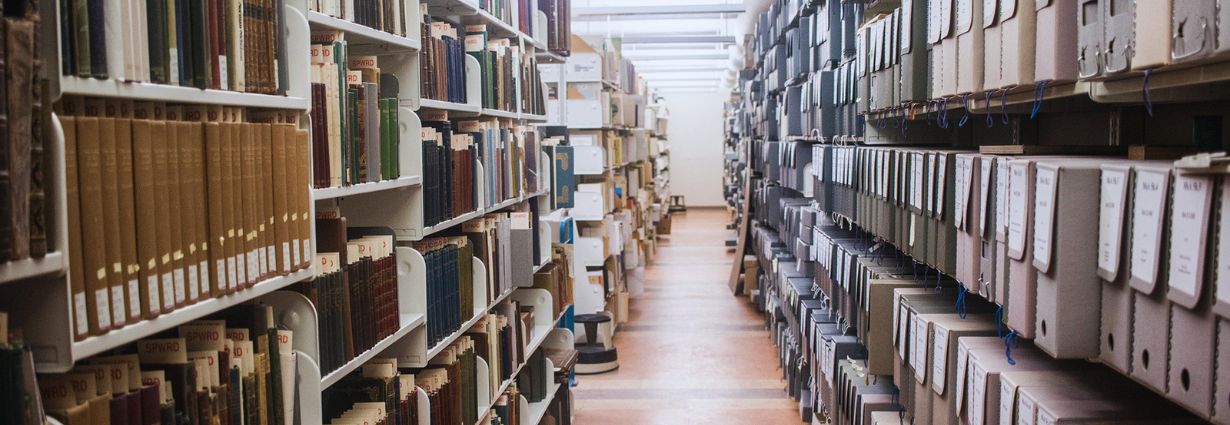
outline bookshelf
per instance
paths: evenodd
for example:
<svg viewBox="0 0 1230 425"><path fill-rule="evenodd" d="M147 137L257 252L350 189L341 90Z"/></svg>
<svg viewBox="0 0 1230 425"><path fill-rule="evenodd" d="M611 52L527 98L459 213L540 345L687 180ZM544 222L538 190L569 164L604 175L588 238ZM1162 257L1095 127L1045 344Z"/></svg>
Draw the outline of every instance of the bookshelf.
<svg viewBox="0 0 1230 425"><path fill-rule="evenodd" d="M275 40L286 44L279 64L281 94L266 94L60 74L60 11L57 3L41 9L44 36L42 56L51 91L46 108L65 97L190 106L231 107L253 116L280 111L295 120L297 129L315 133L313 112L323 105L314 104L312 47L330 34L344 40L349 58L375 56L381 73L398 78L393 136L401 145L392 153L400 166L395 177L335 186L304 182L308 209L303 219L341 214L351 227L370 226L393 228L397 241L410 242L456 230L463 222L499 211L528 211L530 205L551 205L549 177L554 160L537 148L527 151L544 170L533 170L547 188L529 192L521 181L505 192L518 194L496 202L485 202L487 174L482 165L475 163L474 186L479 208L430 226L424 226L423 115L432 110L449 111L449 119L482 119L506 126L535 130L548 116L525 111L482 108L480 96L471 96L462 104L421 98L419 19L417 1L398 2L413 11L405 26L415 29L402 36L317 11L313 1L288 0L279 19L286 27ZM408 246L396 247L398 302L396 330L332 370L321 370L322 340L321 310L303 294L322 268L309 261L307 267L265 279L228 295L208 297L110 331L76 340L72 332L76 305L70 284L66 210L65 135L55 114L44 150L50 170L46 172L48 210L52 211L48 234L55 249L40 258L0 263L0 310L8 313L12 323L23 330L40 374L66 372L90 358L130 350L138 341L171 335L183 324L233 313L235 307L260 303L272 307L277 325L293 332L293 351L296 356L296 424L326 423L321 396L374 359L393 356L406 366L423 366L469 330L494 307L514 301L534 306L539 312L550 312L554 304L548 291L516 287L497 295L487 294L486 265L473 258L475 312L448 337L427 346L427 279L423 255ZM429 12L460 24L481 23L487 25L493 36L508 37L532 60L564 62L566 55L548 51L544 41L546 14L537 11L533 19L537 34L526 34L467 0L430 0ZM555 314L540 314L535 320L528 351L538 351L560 332ZM480 94L478 62L466 55L466 86L469 93ZM314 258L320 241L314 224L304 244L306 258ZM528 406L526 419L536 423L551 398ZM422 389L414 390L419 412L430 412L428 396ZM508 381L479 403L486 413L495 399L508 388ZM476 370L484 377L491 368L480 360ZM525 84L523 90L545 90L545 85ZM536 273L550 261L528 265ZM419 425L429 424L428 415L421 415ZM550 257L549 238L544 252Z"/></svg>

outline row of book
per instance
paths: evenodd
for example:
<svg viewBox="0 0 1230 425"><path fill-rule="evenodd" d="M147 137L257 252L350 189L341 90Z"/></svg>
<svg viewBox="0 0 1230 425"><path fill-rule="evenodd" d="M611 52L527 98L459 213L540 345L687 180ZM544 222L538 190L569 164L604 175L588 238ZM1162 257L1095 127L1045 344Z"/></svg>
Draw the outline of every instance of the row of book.
<svg viewBox="0 0 1230 425"><path fill-rule="evenodd" d="M436 19L427 14L427 4L420 5L423 12L421 27L422 50L420 54L421 80L421 98L460 103L467 103L465 56L471 39L468 35L463 40L457 26L445 21ZM468 33L472 27L484 27L483 26L468 26L463 30Z"/></svg>
<svg viewBox="0 0 1230 425"><path fill-rule="evenodd" d="M13 330L14 337L10 338L7 313L0 311L0 423L18 425L43 425L44 415L39 389L36 383L32 352L21 339L20 330Z"/></svg>
<svg viewBox="0 0 1230 425"><path fill-rule="evenodd" d="M522 49L514 39L501 38L491 39L483 25L467 26L467 33L465 42L466 52L478 61L480 73L480 84L482 88L482 104L483 108L542 115L546 113L541 79L536 58L528 49Z"/></svg>
<svg viewBox="0 0 1230 425"><path fill-rule="evenodd" d="M397 76L381 72L376 56L348 56L347 45L342 32L314 33L311 48L313 175L313 185L318 188L343 186L399 178L400 174L399 150L400 142L398 104L399 82Z"/></svg>
<svg viewBox="0 0 1230 425"><path fill-rule="evenodd" d="M571 0L538 0L538 9L546 15L546 39L540 41L546 44L548 49L552 52L564 56L569 56L571 49Z"/></svg>
<svg viewBox="0 0 1230 425"><path fill-rule="evenodd" d="M408 37L412 34L411 26L413 22L413 15L416 11L405 0L309 0L307 3L308 9L402 37Z"/></svg>
<svg viewBox="0 0 1230 425"><path fill-rule="evenodd" d="M0 51L0 147L0 222L0 261L42 258L50 249L47 231L50 211L45 190L48 160L43 154L45 142L51 132L51 110L43 104L49 97L39 46L42 41L37 0L9 1L0 6L0 37L8 41Z"/></svg>
<svg viewBox="0 0 1230 425"><path fill-rule="evenodd" d="M297 355L293 350L293 332L274 327L272 307L258 304L224 313L225 319L198 320L178 327L174 335L137 341L134 348L123 348L115 354L92 358L64 373L39 375L40 395L48 414L66 425L225 424L292 424L295 416L295 384Z"/></svg>
<svg viewBox="0 0 1230 425"><path fill-rule="evenodd" d="M301 286L315 306L319 316L319 338L321 342L321 354L320 365L322 374L328 374L396 332L401 327L394 240L391 233L374 233L365 228L347 228L345 219L340 217L326 217L329 212L318 212L316 223L317 234L316 279Z"/></svg>
<svg viewBox="0 0 1230 425"><path fill-rule="evenodd" d="M429 415L430 423L449 424L471 424L477 421L478 401L477 357L474 339L464 336L453 343L429 362L429 366L415 373L428 397L431 408Z"/></svg>
<svg viewBox="0 0 1230 425"><path fill-rule="evenodd" d="M479 0L479 7L501 21L515 28L522 33L529 35L534 34L533 27L537 8L535 4L536 0Z"/></svg>
<svg viewBox="0 0 1230 425"><path fill-rule="evenodd" d="M69 250L69 280L72 288L73 334L77 340L152 318L196 302L244 290L260 281L309 267L311 260L308 179L308 133L297 128L298 113L204 106L171 106L155 103L69 98L60 103L65 146Z"/></svg>
<svg viewBox="0 0 1230 425"><path fill-rule="evenodd" d="M421 133L423 165L424 216L424 226L431 226L477 209L477 201L475 193L476 154L479 147L475 142L475 133L453 132L453 123L447 120L447 113L443 111L425 111Z"/></svg>
<svg viewBox="0 0 1230 425"><path fill-rule="evenodd" d="M488 303L518 286L528 286L532 280L531 276L535 261L532 255L534 251L534 240L533 236L536 232L531 224L531 214L527 212L490 213L488 215L464 223L461 228L473 245L475 256L484 263L487 274L486 279L487 283Z"/></svg>
<svg viewBox="0 0 1230 425"><path fill-rule="evenodd" d="M363 365L359 373L348 376L322 393L323 418L331 418L330 423L358 424L417 424L419 416L417 398L420 382L416 375L408 370L399 369L397 358L376 358Z"/></svg>
<svg viewBox="0 0 1230 425"><path fill-rule="evenodd" d="M538 190L538 153L538 141L537 130L532 126L503 125L494 119L472 123L461 122L464 130L472 130L479 147L479 159L485 171L486 204L491 205Z"/></svg>
<svg viewBox="0 0 1230 425"><path fill-rule="evenodd" d="M424 239L413 243L413 248L422 254L426 264L427 298L427 316L426 320L427 346L433 347L457 331L463 323L473 317L475 305L474 298L473 247L466 237L451 236Z"/></svg>
<svg viewBox="0 0 1230 425"><path fill-rule="evenodd" d="M285 2L276 0L206 0L196 1L174 0L67 0L60 2L59 24L61 73L67 76L89 77L129 82L149 82L199 88L270 94L286 92L287 79L285 32Z"/></svg>

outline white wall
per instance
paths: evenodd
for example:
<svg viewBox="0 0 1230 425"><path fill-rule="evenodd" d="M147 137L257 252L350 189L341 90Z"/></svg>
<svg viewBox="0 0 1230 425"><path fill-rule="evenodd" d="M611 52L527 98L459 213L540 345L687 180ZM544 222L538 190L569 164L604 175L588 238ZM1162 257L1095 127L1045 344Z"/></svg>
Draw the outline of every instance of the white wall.
<svg viewBox="0 0 1230 425"><path fill-rule="evenodd" d="M685 196L687 206L725 206L722 195L723 149L723 102L729 98L726 93L667 93L663 95L669 111L668 138L670 145L670 164L669 169L672 194Z"/></svg>

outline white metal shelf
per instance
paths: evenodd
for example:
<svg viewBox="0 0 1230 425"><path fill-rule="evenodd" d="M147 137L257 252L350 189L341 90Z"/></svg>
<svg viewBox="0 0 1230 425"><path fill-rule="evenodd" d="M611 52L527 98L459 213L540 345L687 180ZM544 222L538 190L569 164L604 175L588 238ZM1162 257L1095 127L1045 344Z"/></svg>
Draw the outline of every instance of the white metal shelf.
<svg viewBox="0 0 1230 425"><path fill-rule="evenodd" d="M158 101L173 103L205 104L295 110L308 110L310 106L310 99L278 95L257 94L231 91L138 82L125 82L109 79L100 79L71 76L61 76L58 82L62 95L72 95Z"/></svg>
<svg viewBox="0 0 1230 425"><path fill-rule="evenodd" d="M481 111L482 115L487 116L503 118L515 119L519 119L519 113L515 112L499 110L497 109L483 108Z"/></svg>
<svg viewBox="0 0 1230 425"><path fill-rule="evenodd" d="M314 265L286 276L278 276L258 283L250 288L217 298L211 298L183 307L149 320L144 320L109 332L105 334L93 336L73 343L72 360L77 361L110 350L197 319L252 300L264 295L305 279L314 275Z"/></svg>
<svg viewBox="0 0 1230 425"><path fill-rule="evenodd" d="M480 314L476 314L471 318L465 322L456 330L451 334L437 343L428 350L425 358L429 360L434 358L442 352L446 348L464 334L471 328L481 319L486 316L486 309Z"/></svg>
<svg viewBox="0 0 1230 425"><path fill-rule="evenodd" d="M419 109L441 110L470 115L478 115L482 112L482 108L474 105L424 98L420 99Z"/></svg>
<svg viewBox="0 0 1230 425"><path fill-rule="evenodd" d="M518 114L522 120L533 122L548 122L548 117L544 114L540 115L525 113Z"/></svg>
<svg viewBox="0 0 1230 425"><path fill-rule="evenodd" d="M11 282L19 281L35 277L54 274L59 275L66 271L65 255L60 251L48 252L43 258L28 258L0 263L0 285Z"/></svg>
<svg viewBox="0 0 1230 425"><path fill-rule="evenodd" d="M543 49L536 52L536 56L538 59L540 64L561 64L566 62L567 58L563 56L557 54L546 49Z"/></svg>
<svg viewBox="0 0 1230 425"><path fill-rule="evenodd" d="M379 355L395 343L403 338L413 330L425 324L425 315L416 313L408 314L402 313L400 320L403 325L394 333L385 338L369 349L349 361L339 368L325 375L322 379L320 389L326 389Z"/></svg>
<svg viewBox="0 0 1230 425"><path fill-rule="evenodd" d="M318 201L342 197L359 195L405 188L419 185L423 182L421 176L410 176L396 179L386 180L375 182L364 183L348 186L324 188L312 189L313 200Z"/></svg>
<svg viewBox="0 0 1230 425"><path fill-rule="evenodd" d="M561 385L560 383L552 381L550 388L543 400L537 402L527 403L528 409L521 410L522 416L519 420L523 422L519 423L537 424L544 416L550 404L553 400Z"/></svg>
<svg viewBox="0 0 1230 425"><path fill-rule="evenodd" d="M441 222L431 226L424 227L421 238L425 238L430 235L450 228L475 218L482 216L485 212L484 210L475 210Z"/></svg>
<svg viewBox="0 0 1230 425"><path fill-rule="evenodd" d="M307 18L312 28L322 27L347 33L347 44L360 45L368 45L376 48L380 53L387 54L400 53L410 51L418 51L421 47L420 39L405 37L314 11L307 11Z"/></svg>

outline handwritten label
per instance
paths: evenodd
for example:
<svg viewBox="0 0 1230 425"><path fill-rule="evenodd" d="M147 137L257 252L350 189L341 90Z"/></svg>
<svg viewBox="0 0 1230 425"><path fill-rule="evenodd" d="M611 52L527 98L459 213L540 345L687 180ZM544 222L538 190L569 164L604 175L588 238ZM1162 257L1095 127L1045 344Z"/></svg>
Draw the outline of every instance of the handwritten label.
<svg viewBox="0 0 1230 425"><path fill-rule="evenodd" d="M1189 297L1195 298L1200 295L1200 287L1203 282L1204 258L1208 221L1211 206L1213 178L1208 176L1197 176L1181 175L1176 177L1172 222L1168 280L1171 290L1175 290Z"/></svg>
<svg viewBox="0 0 1230 425"><path fill-rule="evenodd" d="M1010 168L1010 180L1008 190L1008 225L1007 244L1009 251L1009 257L1018 260L1024 259L1028 220L1029 187L1032 183L1029 178L1029 164L1025 159L1011 162Z"/></svg>
<svg viewBox="0 0 1230 425"><path fill-rule="evenodd" d="M997 240L1006 241L1008 225L1009 172L1009 166L1011 162L1008 158L996 158L996 230Z"/></svg>
<svg viewBox="0 0 1230 425"><path fill-rule="evenodd" d="M954 224L956 228L964 230L967 207L971 190L972 181L971 177L973 158L964 156L958 156L955 166L956 171L955 180L957 193L954 202L955 211Z"/></svg>
<svg viewBox="0 0 1230 425"><path fill-rule="evenodd" d="M1012 411L1015 403L1015 392L1013 387L1001 379L999 402L999 425L1013 425Z"/></svg>
<svg viewBox="0 0 1230 425"><path fill-rule="evenodd" d="M946 381L947 375L946 370L947 362L948 336L949 332L946 328L937 325L935 328L932 353L932 388L938 394L943 395L946 388Z"/></svg>
<svg viewBox="0 0 1230 425"><path fill-rule="evenodd" d="M1018 421L1016 422L1020 425L1035 425L1035 420L1036 412L1035 410L1036 404L1033 399L1024 392L1020 392L1017 402Z"/></svg>
<svg viewBox="0 0 1230 425"><path fill-rule="evenodd" d="M968 357L967 349L965 345L958 343L957 351L956 374L956 393L957 411L961 411L963 407L967 378L966 373Z"/></svg>
<svg viewBox="0 0 1230 425"><path fill-rule="evenodd" d="M981 365L976 362L972 364L970 396L971 396L970 409L968 417L973 425L983 425L985 421L986 395L986 388L988 373Z"/></svg>
<svg viewBox="0 0 1230 425"><path fill-rule="evenodd" d="M923 205L923 188L925 181L925 156L921 153L914 153L910 165L913 174L910 197L912 206L916 209L922 210Z"/></svg>
<svg viewBox="0 0 1230 425"><path fill-rule="evenodd" d="M1117 278L1120 262L1126 199L1128 184L1130 175L1127 169L1112 167L1104 167L1101 171L1098 266L1100 275L1108 281L1113 281Z"/></svg>
<svg viewBox="0 0 1230 425"><path fill-rule="evenodd" d="M1056 196L1059 176L1057 170L1048 166L1038 166L1035 177L1033 249L1034 264L1041 272L1048 273L1052 258L1052 241L1054 228Z"/></svg>
<svg viewBox="0 0 1230 425"><path fill-rule="evenodd" d="M1230 304L1230 183L1223 181L1221 185L1220 202L1220 221L1218 239L1216 296L1218 303Z"/></svg>
<svg viewBox="0 0 1230 425"><path fill-rule="evenodd" d="M913 351L911 361L915 376L920 384L925 383L928 370L927 357L927 350L931 347L928 343L928 322L920 316L915 316L913 320L914 325L913 332L913 343L912 347Z"/></svg>
<svg viewBox="0 0 1230 425"><path fill-rule="evenodd" d="M988 157L984 157L979 160L980 182L980 202L981 207L979 213L979 224L980 234L985 240L987 237L987 217L994 212L989 198L991 181L991 174L995 167L995 162L993 158Z"/></svg>
<svg viewBox="0 0 1230 425"><path fill-rule="evenodd" d="M1168 188L1169 171L1141 170L1137 172L1135 180L1131 239L1131 277L1144 283L1150 287L1156 283L1163 217Z"/></svg>
<svg viewBox="0 0 1230 425"><path fill-rule="evenodd" d="M937 176L936 174L935 207L935 213L937 218L943 218L944 209L947 171L947 155L937 152L936 157L937 162L936 167Z"/></svg>

